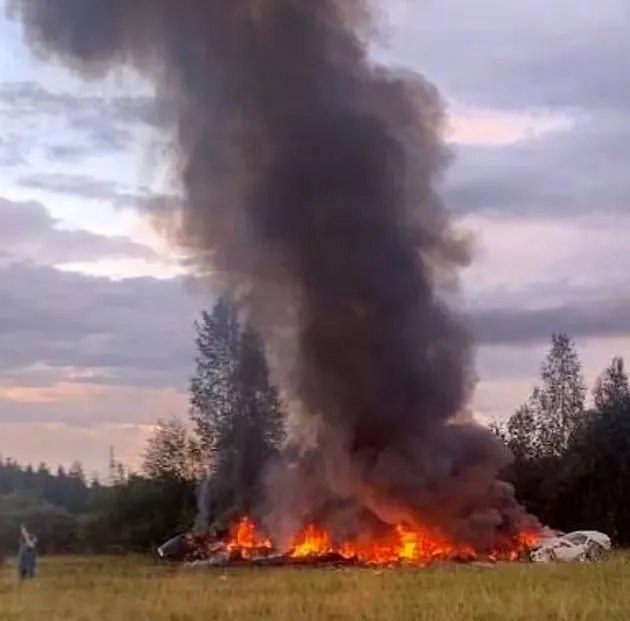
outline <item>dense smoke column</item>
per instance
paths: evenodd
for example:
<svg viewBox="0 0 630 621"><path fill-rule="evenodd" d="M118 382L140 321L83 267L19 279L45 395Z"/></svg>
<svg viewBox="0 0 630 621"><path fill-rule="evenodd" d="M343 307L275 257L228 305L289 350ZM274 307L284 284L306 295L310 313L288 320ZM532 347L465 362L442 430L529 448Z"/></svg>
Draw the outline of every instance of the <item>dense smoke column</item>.
<svg viewBox="0 0 630 621"><path fill-rule="evenodd" d="M14 0L12 7L25 25L28 39L40 52L51 53L88 74L100 74L120 63L132 64L155 79L158 96L176 108L178 163L185 197L181 215L181 241L193 251L200 269L220 272L264 332L271 349L289 340L292 346L291 373L283 376L284 388L300 402L301 424L316 421L315 453L273 479L284 495L281 512L317 513L370 514L387 521L398 516L436 520L463 537L488 539L515 507L495 478L505 456L490 433L472 424L450 424L466 404L471 382L469 341L465 331L436 295L439 282L466 260L465 248L453 237L447 213L430 187L446 159L440 140L443 108L435 89L417 76L399 76L371 64L356 29L366 19L360 3L326 0ZM300 501L300 489L313 492Z"/></svg>

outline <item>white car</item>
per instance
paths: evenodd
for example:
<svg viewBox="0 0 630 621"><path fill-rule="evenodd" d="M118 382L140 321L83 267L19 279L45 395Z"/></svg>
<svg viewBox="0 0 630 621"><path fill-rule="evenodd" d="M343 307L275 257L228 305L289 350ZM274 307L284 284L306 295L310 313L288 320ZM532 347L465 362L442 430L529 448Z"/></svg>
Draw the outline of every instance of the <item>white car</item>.
<svg viewBox="0 0 630 621"><path fill-rule="evenodd" d="M582 530L559 535L541 540L538 544L532 547L530 551L530 559L534 562L551 562L555 561L566 562L581 562L601 559L612 546L611 539L605 534L598 531Z"/></svg>

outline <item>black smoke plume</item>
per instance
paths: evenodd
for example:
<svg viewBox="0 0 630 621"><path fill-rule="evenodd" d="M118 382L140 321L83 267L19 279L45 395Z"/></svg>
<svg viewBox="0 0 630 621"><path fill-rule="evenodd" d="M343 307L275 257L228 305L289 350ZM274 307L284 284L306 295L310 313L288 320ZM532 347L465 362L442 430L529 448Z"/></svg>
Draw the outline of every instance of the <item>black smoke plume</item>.
<svg viewBox="0 0 630 621"><path fill-rule="evenodd" d="M495 478L507 458L501 442L464 415L472 384L471 344L462 323L444 304L440 292L467 257L466 248L453 232L449 216L431 186L448 158L441 142L443 107L436 89L418 75L397 74L370 61L364 36L369 30L368 2L345 0L14 0L11 5L34 48L94 77L122 64L132 65L155 81L157 97L174 107L177 121L176 165L184 196L180 225L181 241L193 252L198 268L230 285L246 311L264 333L291 410L292 443L285 460L270 471L268 524L280 534L309 518L328 524L339 537L366 524L433 522L454 536L483 547L519 527L523 516L508 487Z"/></svg>

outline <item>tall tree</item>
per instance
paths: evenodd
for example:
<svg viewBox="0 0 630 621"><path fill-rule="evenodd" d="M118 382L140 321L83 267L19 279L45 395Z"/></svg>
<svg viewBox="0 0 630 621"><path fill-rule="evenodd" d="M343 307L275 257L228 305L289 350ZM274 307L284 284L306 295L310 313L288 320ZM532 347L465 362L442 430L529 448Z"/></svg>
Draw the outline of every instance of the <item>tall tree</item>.
<svg viewBox="0 0 630 621"><path fill-rule="evenodd" d="M598 528L607 532L620 543L626 545L630 542L630 510L627 499L630 495L630 481L627 476L630 471L630 392L622 358L614 358L610 366L600 375L593 391L595 409L590 412L586 422L564 458L563 475L556 498L556 513L563 523L570 527L583 527Z"/></svg>
<svg viewBox="0 0 630 621"><path fill-rule="evenodd" d="M207 512L207 520L229 521L241 513L249 511L258 500L264 466L282 442L284 428L280 402L276 388L271 383L262 340L251 326L239 327L236 309L226 297L220 299L211 314L204 313L198 327L198 348L197 371L191 382L191 415L210 459L211 474L203 490L201 512Z"/></svg>
<svg viewBox="0 0 630 621"><path fill-rule="evenodd" d="M598 412L605 412L609 410L623 408L630 403L630 391L628 377L625 371L623 358L619 357L615 357L608 368L603 372L597 380L593 392L594 403Z"/></svg>
<svg viewBox="0 0 630 621"><path fill-rule="evenodd" d="M231 381L231 414L220 421L216 431L213 471L216 487L222 491L223 506L218 511L236 515L249 511L259 498L261 476L265 465L279 447L283 436L283 419L277 391L270 381L262 342L258 334L248 325L241 334L238 356Z"/></svg>
<svg viewBox="0 0 630 621"><path fill-rule="evenodd" d="M586 391L579 358L571 339L564 333L552 335L552 346L542 366L542 386L535 389L530 400L529 406L536 422L537 443L542 456L559 456L566 450L574 434L583 422L585 398Z"/></svg>
<svg viewBox="0 0 630 621"><path fill-rule="evenodd" d="M553 334L551 348L541 366L542 384L534 388L526 404L522 405L508 420L503 427L503 436L514 457L514 461L504 474L514 484L521 499L530 510L549 523L554 523L559 516L562 522L566 522L566 512L558 511L560 496L564 498L564 504L567 508L573 501L568 491L573 466L569 449L575 445L576 438L583 432L589 418L584 411L585 388L579 359L572 342L566 334Z"/></svg>
<svg viewBox="0 0 630 621"><path fill-rule="evenodd" d="M238 353L240 333L236 308L225 295L219 299L211 313L202 312L200 320L195 323L197 334L196 340L197 352L195 372L191 380L190 393L190 413L203 449L208 454L213 452L216 439L216 430L222 420L229 416L232 408L231 387Z"/></svg>

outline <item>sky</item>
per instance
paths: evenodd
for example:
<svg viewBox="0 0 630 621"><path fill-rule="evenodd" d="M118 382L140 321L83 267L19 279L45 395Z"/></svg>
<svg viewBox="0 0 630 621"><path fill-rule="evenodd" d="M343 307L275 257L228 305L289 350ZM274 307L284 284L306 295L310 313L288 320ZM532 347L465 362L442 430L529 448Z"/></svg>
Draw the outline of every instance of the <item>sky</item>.
<svg viewBox="0 0 630 621"><path fill-rule="evenodd" d="M461 299L475 336L478 382L472 406L481 422L504 418L529 396L553 331L568 331L577 343L589 386L614 355L630 356L630 176L626 170L630 156L630 14L625 0L422 0L377 1L380 28L372 50L376 61L420 72L438 87L448 108L447 136L454 159L438 187L461 232L472 237L473 261L461 274ZM177 254L140 214L139 207L173 193L167 171L169 140L168 119L151 99L151 86L124 69L100 81L83 82L63 68L38 59L25 47L19 27L0 14L0 455L53 466L81 460L86 471L106 475L110 445L124 464L137 468L143 446L158 418L187 417L187 381L193 369L195 317L212 303L212 292L190 282Z"/></svg>

